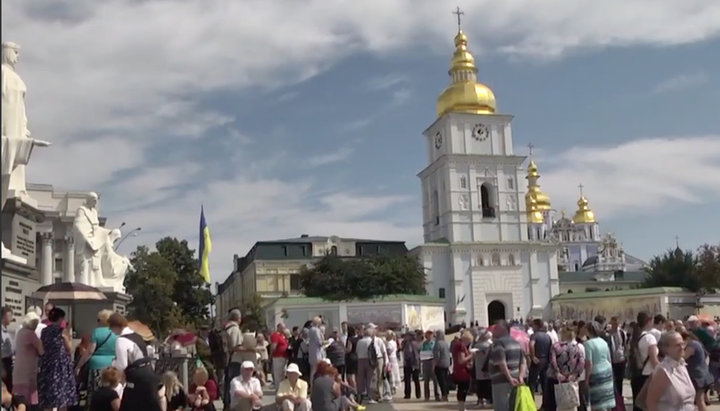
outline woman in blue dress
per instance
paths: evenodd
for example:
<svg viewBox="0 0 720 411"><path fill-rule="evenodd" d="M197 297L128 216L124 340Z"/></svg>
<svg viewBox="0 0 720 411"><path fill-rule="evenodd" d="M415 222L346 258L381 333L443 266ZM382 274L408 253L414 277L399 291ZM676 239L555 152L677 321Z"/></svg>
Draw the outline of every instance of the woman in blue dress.
<svg viewBox="0 0 720 411"><path fill-rule="evenodd" d="M604 339L600 338L602 327L598 322L594 321L587 325L588 335L589 339L583 343L585 350L585 367L586 381L589 386L590 405L593 411L601 411L610 410L615 407L615 394L611 358L608 345Z"/></svg>
<svg viewBox="0 0 720 411"><path fill-rule="evenodd" d="M61 326L66 313L60 308L53 308L48 314L49 325L41 331L41 340L44 350L44 355L40 358L38 378L39 404L45 409L50 410L55 408L59 411L66 411L68 407L77 404L77 394L75 376L73 370L73 363L71 357L71 342L70 337Z"/></svg>

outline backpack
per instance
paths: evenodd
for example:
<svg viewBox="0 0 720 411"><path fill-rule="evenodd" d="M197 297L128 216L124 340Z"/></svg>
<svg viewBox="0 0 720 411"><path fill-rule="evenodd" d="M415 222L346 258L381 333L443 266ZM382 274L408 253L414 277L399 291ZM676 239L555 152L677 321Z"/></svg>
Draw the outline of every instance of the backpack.
<svg viewBox="0 0 720 411"><path fill-rule="evenodd" d="M642 376L642 372L649 359L649 353L646 357L641 366L639 366L639 342L648 332L643 332L638 339L638 342L634 348L631 352L629 356L628 367L630 378L634 378Z"/></svg>
<svg viewBox="0 0 720 411"><path fill-rule="evenodd" d="M371 368L377 368L378 364L378 355L375 345L375 338L373 337L370 344L368 348L368 358Z"/></svg>

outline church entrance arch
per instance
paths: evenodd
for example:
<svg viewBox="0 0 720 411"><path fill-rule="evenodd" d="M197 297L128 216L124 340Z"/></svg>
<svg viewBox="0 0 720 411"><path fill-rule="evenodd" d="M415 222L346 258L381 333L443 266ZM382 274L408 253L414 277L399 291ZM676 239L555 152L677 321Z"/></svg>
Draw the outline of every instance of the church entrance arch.
<svg viewBox="0 0 720 411"><path fill-rule="evenodd" d="M492 325L499 320L506 320L507 316L505 304L498 300L494 300L489 303L487 308L488 316L488 325Z"/></svg>

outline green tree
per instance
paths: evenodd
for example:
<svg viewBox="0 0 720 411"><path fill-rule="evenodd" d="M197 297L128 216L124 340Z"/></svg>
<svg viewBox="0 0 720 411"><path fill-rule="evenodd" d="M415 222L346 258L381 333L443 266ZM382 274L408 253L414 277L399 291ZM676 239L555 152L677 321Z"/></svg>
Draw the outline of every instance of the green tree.
<svg viewBox="0 0 720 411"><path fill-rule="evenodd" d="M697 254L697 276L705 289L710 290L720 289L720 245L716 246L712 246L708 244L705 244L699 248Z"/></svg>
<svg viewBox="0 0 720 411"><path fill-rule="evenodd" d="M200 273L194 250L190 249L186 240L180 240L166 236L156 243L156 248L159 254L169 261L176 275L173 285L173 297L177 304L185 324L198 325L206 321L209 316L209 308L214 299L209 284L205 283Z"/></svg>
<svg viewBox="0 0 720 411"><path fill-rule="evenodd" d="M129 316L149 326L156 335L163 335L167 332L181 323L181 314L173 299L173 285L176 281L177 275L169 261L156 251L150 252L146 246L140 246L132 255L131 261L134 268L125 277L124 284L127 293L134 297L128 306Z"/></svg>
<svg viewBox="0 0 720 411"><path fill-rule="evenodd" d="M679 247L674 250L669 250L663 255L654 257L651 261L647 270L649 275L645 283L645 287L683 287L695 292L703 289L703 285L698 277L696 268L697 260L691 251L682 251Z"/></svg>
<svg viewBox="0 0 720 411"><path fill-rule="evenodd" d="M253 294L249 300L241 307L242 317L242 323L241 327L243 331L255 332L264 330L266 328L265 313L263 309L264 302L261 296L257 294Z"/></svg>
<svg viewBox="0 0 720 411"><path fill-rule="evenodd" d="M343 259L333 256L326 256L311 267L304 268L300 274L300 281L303 292L309 297L320 297L334 301L357 299L364 300L383 295L400 294L425 294L425 269L414 256L382 256L363 259Z"/></svg>

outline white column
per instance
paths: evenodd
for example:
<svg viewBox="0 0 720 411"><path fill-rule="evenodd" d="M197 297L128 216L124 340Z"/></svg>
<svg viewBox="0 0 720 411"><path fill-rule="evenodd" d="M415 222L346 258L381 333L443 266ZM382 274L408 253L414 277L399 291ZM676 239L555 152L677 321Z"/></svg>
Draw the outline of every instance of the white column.
<svg viewBox="0 0 720 411"><path fill-rule="evenodd" d="M52 233L40 233L41 243L41 266L40 275L41 285L44 286L49 285L53 283L53 238Z"/></svg>
<svg viewBox="0 0 720 411"><path fill-rule="evenodd" d="M69 235L65 239L66 243L65 264L63 275L63 282L74 282L75 280L74 240L73 236Z"/></svg>

